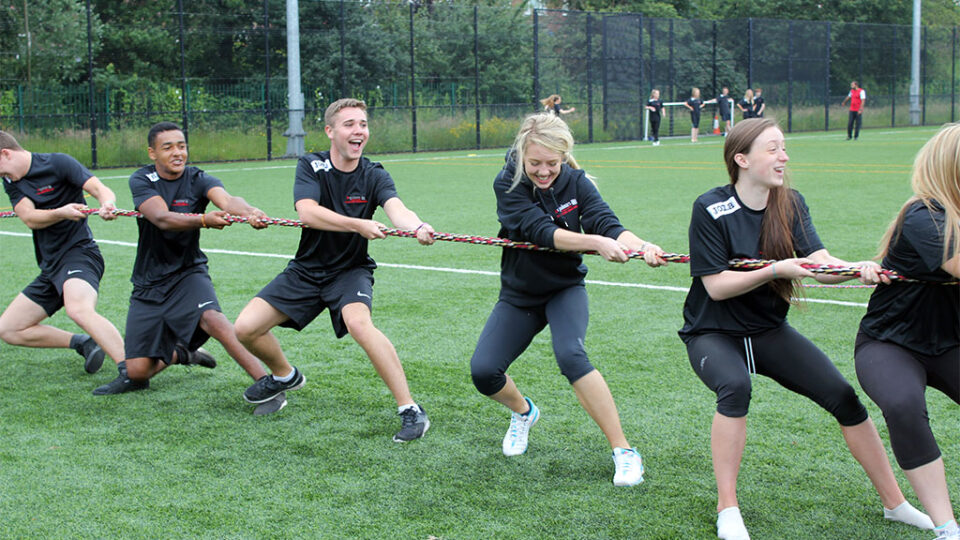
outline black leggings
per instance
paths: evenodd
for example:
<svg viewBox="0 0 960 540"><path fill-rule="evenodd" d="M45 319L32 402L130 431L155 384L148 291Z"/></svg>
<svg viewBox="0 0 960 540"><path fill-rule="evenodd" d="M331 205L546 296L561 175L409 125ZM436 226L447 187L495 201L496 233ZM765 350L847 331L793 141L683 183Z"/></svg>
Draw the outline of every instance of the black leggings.
<svg viewBox="0 0 960 540"><path fill-rule="evenodd" d="M940 390L955 402L960 403L960 348L954 348L936 356L921 355L893 343L875 340L861 333L857 337L855 348L855 362L858 379L865 392L881 409L887 424L893 451L898 463L902 469L909 470L929 463L939 458L941 454L930 427L924 392L927 386Z"/></svg>
<svg viewBox="0 0 960 540"><path fill-rule="evenodd" d="M691 365L704 384L717 394L717 412L728 417L739 418L747 415L752 389L750 371L771 378L786 388L809 398L828 411L844 426L853 426L861 423L869 417L854 390L824 353L787 323L780 327L751 337L720 334L705 334L694 337L686 345Z"/></svg>
<svg viewBox="0 0 960 540"><path fill-rule="evenodd" d="M862 115L856 111L849 111L847 131L848 131L848 139L852 137L854 138L858 138L861 127L862 121Z"/></svg>
<svg viewBox="0 0 960 540"><path fill-rule="evenodd" d="M529 345L532 340L546 325L550 325L554 353L561 372L571 384L594 369L587 357L584 342L589 317L587 295L583 286L573 286L558 292L545 305L528 308L521 308L502 301L497 302L483 329L471 361L471 375L475 386L484 395L492 395L500 391L506 383L505 372Z"/></svg>
<svg viewBox="0 0 960 540"><path fill-rule="evenodd" d="M661 121L661 117L660 119L659 114L656 118L650 117L651 134L654 141L659 141L659 132Z"/></svg>

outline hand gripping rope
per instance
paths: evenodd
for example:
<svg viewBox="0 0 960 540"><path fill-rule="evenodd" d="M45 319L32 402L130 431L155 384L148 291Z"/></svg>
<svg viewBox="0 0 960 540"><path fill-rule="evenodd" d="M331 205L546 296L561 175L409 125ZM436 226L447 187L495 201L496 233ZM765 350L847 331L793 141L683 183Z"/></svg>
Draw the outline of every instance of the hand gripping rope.
<svg viewBox="0 0 960 540"><path fill-rule="evenodd" d="M503 238L435 232L433 236L436 240L532 251L561 252L565 251L537 245L529 242L518 242ZM859 268L837 265L815 264L801 264L802 267L816 274L859 277L860 273ZM734 259L728 262L731 270L753 270L763 268L779 261L773 260L743 259ZM282 218L265 217L260 219L262 223L284 227L309 228L300 221ZM416 238L416 232L384 227L380 229L385 235L408 238ZM665 253L661 256L666 262L689 263L690 259L689 255L672 253ZM891 270L883 269L878 273L888 276L892 280L908 282L919 282L919 280L904 277ZM134 217L143 217L140 212L116 209L112 212L117 216ZM224 219L231 223L248 223L249 218L228 214ZM630 258L643 258L644 251L625 250L625 254ZM0 218L17 217L14 211L0 212ZM99 208L85 208L80 211L86 214L99 213ZM598 255L596 251L581 251L585 254ZM954 285L960 282L952 281L943 284ZM182 214L185 215L198 216L201 214Z"/></svg>

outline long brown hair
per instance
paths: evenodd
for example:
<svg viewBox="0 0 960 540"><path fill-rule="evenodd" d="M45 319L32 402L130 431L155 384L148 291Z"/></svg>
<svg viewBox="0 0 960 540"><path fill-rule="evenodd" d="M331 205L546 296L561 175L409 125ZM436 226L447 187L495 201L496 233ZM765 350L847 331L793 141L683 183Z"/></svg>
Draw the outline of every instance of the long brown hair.
<svg viewBox="0 0 960 540"><path fill-rule="evenodd" d="M940 211L933 206L933 200L943 207L945 217L943 233L944 237L943 262L946 262L950 253L960 253L960 124L955 123L946 125L923 146L916 156L913 167L911 185L914 194L903 206L897 216L888 227L881 241L881 250L879 254L881 258L887 255L890 244L899 236L906 211L915 201L920 201L935 213Z"/></svg>
<svg viewBox="0 0 960 540"><path fill-rule="evenodd" d="M797 211L797 201L785 175L783 185L770 189L761 227L760 246L763 258L780 260L794 257L794 244L792 236L792 227ZM735 159L736 155L749 153L756 139L769 128L781 129L775 120L764 118L751 118L737 123L731 130L725 140L724 149L724 157L731 184L737 184L741 168ZM800 289L795 281L778 279L769 283L776 293L787 301L799 295Z"/></svg>

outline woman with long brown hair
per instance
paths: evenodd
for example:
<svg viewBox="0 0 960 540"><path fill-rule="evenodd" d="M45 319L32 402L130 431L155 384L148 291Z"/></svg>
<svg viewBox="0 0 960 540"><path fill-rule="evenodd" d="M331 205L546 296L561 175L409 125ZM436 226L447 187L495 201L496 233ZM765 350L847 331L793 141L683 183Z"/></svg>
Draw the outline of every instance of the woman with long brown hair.
<svg viewBox="0 0 960 540"><path fill-rule="evenodd" d="M854 265L831 256L820 241L803 197L788 185L785 171L787 160L784 135L774 121L767 119L748 119L736 125L725 140L724 157L731 182L702 194L694 204L689 232L692 284L684 306L684 325L679 333L686 346L692 369L718 397L711 433L712 458L718 493L717 535L725 539L750 539L739 510L736 488L738 473L746 442L746 418L751 397L751 373L767 376L788 389L808 397L836 417L848 447L867 474L881 498L886 518L932 529L930 519L907 503L897 484L876 429L855 392L824 353L787 323L786 316L800 278L812 278L825 283L837 283L851 278L816 274L801 266L808 263ZM735 258L776 259L776 263L760 269L748 271L730 271L728 261ZM878 264L870 262L858 263L866 281L877 280Z"/></svg>
<svg viewBox="0 0 960 540"><path fill-rule="evenodd" d="M865 392L880 408L886 420L894 455L922 504L933 520L939 539L960 540L960 535L947 488L943 458L930 427L925 395L928 386L938 390L960 404L960 295L956 287L942 284L960 278L960 124L952 124L945 127L922 148L915 159L912 180L913 195L904 205L882 239L882 265L903 275L923 281L912 282L883 280L872 294L855 344L855 360L858 379Z"/></svg>

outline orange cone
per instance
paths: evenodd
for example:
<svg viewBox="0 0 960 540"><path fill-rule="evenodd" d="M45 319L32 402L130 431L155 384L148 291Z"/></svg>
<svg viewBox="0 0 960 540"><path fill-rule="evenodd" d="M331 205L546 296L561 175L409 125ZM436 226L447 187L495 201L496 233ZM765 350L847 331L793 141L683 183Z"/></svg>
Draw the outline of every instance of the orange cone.
<svg viewBox="0 0 960 540"><path fill-rule="evenodd" d="M721 134L721 132L719 124L719 120L717 115L714 116L713 125L713 134L717 135Z"/></svg>

